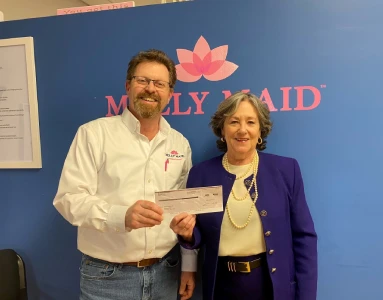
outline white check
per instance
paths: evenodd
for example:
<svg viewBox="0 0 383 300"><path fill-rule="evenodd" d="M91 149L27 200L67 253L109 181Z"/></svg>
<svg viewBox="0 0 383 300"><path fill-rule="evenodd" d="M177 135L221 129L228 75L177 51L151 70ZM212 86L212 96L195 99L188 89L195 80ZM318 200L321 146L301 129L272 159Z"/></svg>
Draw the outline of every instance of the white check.
<svg viewBox="0 0 383 300"><path fill-rule="evenodd" d="M176 190L155 192L155 203L161 207L164 211L164 213L177 214L184 212L191 214L199 214L217 212L223 211L223 207L222 186L210 186L208 187L192 188Z"/></svg>

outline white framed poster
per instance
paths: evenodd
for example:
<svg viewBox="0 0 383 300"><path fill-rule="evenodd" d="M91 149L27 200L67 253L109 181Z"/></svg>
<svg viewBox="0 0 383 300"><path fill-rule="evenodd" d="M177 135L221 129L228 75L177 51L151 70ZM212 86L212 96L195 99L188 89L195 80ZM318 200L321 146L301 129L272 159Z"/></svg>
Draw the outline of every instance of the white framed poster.
<svg viewBox="0 0 383 300"><path fill-rule="evenodd" d="M42 168L38 109L35 66L33 37L24 37L22 38L16 38L0 40L0 168Z"/></svg>

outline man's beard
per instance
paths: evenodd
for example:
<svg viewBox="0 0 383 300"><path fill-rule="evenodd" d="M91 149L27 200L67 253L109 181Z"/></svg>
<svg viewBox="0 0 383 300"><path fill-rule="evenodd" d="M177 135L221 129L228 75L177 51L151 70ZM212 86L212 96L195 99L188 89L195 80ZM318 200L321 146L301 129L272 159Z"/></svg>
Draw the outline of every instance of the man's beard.
<svg viewBox="0 0 383 300"><path fill-rule="evenodd" d="M144 92L139 94L138 94L134 100L134 108L137 114L143 118L151 118L157 115L161 112L161 100L157 95ZM154 106L151 104L141 100L143 98L149 98L155 100L156 100L156 105Z"/></svg>

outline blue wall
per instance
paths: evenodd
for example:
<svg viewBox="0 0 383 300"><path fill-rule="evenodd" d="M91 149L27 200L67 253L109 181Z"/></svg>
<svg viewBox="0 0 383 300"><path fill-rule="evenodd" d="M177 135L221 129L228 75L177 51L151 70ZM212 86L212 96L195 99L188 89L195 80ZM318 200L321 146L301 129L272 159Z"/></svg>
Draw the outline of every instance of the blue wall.
<svg viewBox="0 0 383 300"><path fill-rule="evenodd" d="M207 125L210 117L224 96L222 91L248 89L259 95L267 90L277 111L272 113L274 128L269 140L267 152L294 157L300 162L306 186L306 193L319 237L319 284L318 299L377 300L382 298L380 285L383 280L383 227L379 217L383 208L381 191L382 181L383 126L381 93L382 87L381 71L383 66L382 2L369 0L341 1L326 0L320 1L202 1L141 7L131 9L0 23L0 38L34 36L43 165L42 170L0 170L0 248L13 248L23 256L26 262L30 299L44 299L65 300L78 298L80 253L76 250L76 230L63 220L52 205L63 162L78 125L109 113L106 96L112 96L117 104L124 93L124 79L129 59L141 49L160 48L166 52L179 64L176 49L192 49L202 35L212 48L228 44L228 59L239 67L230 77L220 81L208 81L203 77L195 83L178 82L175 92L180 93L180 110L192 107L190 115L170 115L166 118L191 141L194 164L217 154L214 138ZM297 105L297 90L298 86L312 86L320 92L320 104L312 110L293 110ZM195 114L195 104L190 96L191 92L209 92L202 106L204 114ZM283 106L282 91L283 87L290 87L290 111L280 111ZM304 105L308 107L314 102L313 94L308 90L304 92Z"/></svg>

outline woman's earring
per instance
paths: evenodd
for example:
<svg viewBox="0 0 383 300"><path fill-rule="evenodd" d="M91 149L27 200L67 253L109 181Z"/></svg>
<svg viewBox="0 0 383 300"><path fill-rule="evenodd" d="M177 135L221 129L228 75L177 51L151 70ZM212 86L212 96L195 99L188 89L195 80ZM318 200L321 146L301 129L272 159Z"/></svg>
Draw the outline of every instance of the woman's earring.
<svg viewBox="0 0 383 300"><path fill-rule="evenodd" d="M222 136L220 140L223 142L225 142L224 136L223 138Z"/></svg>
<svg viewBox="0 0 383 300"><path fill-rule="evenodd" d="M259 145L262 144L263 141L261 137L258 139L258 143Z"/></svg>

